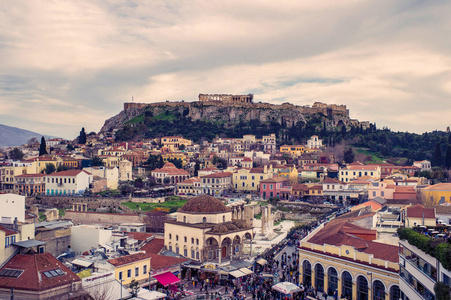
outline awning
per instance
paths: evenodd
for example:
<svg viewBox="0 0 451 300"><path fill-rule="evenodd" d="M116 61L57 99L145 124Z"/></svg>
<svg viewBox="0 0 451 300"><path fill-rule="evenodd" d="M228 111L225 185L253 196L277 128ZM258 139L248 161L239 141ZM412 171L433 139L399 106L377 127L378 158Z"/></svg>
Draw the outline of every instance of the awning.
<svg viewBox="0 0 451 300"><path fill-rule="evenodd" d="M71 262L71 263L77 265L84 267L88 267L94 263L92 262L90 262L78 259L76 259Z"/></svg>
<svg viewBox="0 0 451 300"><path fill-rule="evenodd" d="M235 270L229 273L229 274L235 277L236 278L243 277L241 276L245 276L247 275L239 270Z"/></svg>
<svg viewBox="0 0 451 300"><path fill-rule="evenodd" d="M170 272L167 272L165 273L153 276L159 282L164 286L169 286L167 285L174 284L180 282L180 279Z"/></svg>
<svg viewBox="0 0 451 300"><path fill-rule="evenodd" d="M258 264L259 264L263 266L267 264L267 260L266 260L262 258L261 258L255 262Z"/></svg>
<svg viewBox="0 0 451 300"><path fill-rule="evenodd" d="M253 271L249 270L251 269L246 268L242 268L238 270L242 272L246 275L253 274Z"/></svg>

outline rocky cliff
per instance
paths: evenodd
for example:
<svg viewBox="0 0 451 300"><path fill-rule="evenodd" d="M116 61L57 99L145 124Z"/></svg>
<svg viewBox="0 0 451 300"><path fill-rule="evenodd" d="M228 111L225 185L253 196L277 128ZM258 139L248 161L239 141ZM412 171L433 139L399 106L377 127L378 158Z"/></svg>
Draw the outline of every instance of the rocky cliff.
<svg viewBox="0 0 451 300"><path fill-rule="evenodd" d="M349 119L349 110L343 105L329 105L317 102L311 106L297 106L292 104L286 103L280 105L264 103L234 103L217 101L201 102L185 102L164 102L147 104L143 103L124 103L124 110L117 115L107 120L101 130L101 132L106 132L121 128L126 123L148 112L153 116L158 116L164 114L177 114L190 117L192 121L200 120L212 122L219 122L232 125L241 121L245 122L253 120L258 120L262 123L277 122L280 124L284 122L288 128L289 127L300 122L306 123L315 116L320 117L327 127L331 127L356 125L360 124L358 121Z"/></svg>

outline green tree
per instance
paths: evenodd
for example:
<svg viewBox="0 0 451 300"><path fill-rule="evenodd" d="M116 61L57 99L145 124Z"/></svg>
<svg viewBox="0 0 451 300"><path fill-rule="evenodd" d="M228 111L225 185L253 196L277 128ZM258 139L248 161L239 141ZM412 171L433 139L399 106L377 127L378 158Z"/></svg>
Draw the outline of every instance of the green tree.
<svg viewBox="0 0 451 300"><path fill-rule="evenodd" d="M194 171L194 176L196 177L198 176L198 172L200 168L200 165L198 161L195 162Z"/></svg>
<svg viewBox="0 0 451 300"><path fill-rule="evenodd" d="M180 144L182 145L178 145L180 146L178 147L180 151L184 151L186 147L184 144Z"/></svg>
<svg viewBox="0 0 451 300"><path fill-rule="evenodd" d="M9 152L9 158L15 160L21 160L24 156L24 154L19 148L15 147L14 149Z"/></svg>
<svg viewBox="0 0 451 300"><path fill-rule="evenodd" d="M68 170L68 167L62 164L60 164L57 169L57 172Z"/></svg>
<svg viewBox="0 0 451 300"><path fill-rule="evenodd" d="M158 168L162 168L164 163L162 158L161 155L154 155L150 154L145 164L149 170L154 170Z"/></svg>
<svg viewBox="0 0 451 300"><path fill-rule="evenodd" d="M175 167L180 169L183 168L183 163L181 159L173 158L175 159L168 159L168 162L172 163L176 166Z"/></svg>
<svg viewBox="0 0 451 300"><path fill-rule="evenodd" d="M355 156L354 152L352 147L347 147L343 154L344 160L346 163L350 163L354 162Z"/></svg>
<svg viewBox="0 0 451 300"><path fill-rule="evenodd" d="M78 144L86 144L86 133L84 127L83 127L78 138Z"/></svg>
<svg viewBox="0 0 451 300"><path fill-rule="evenodd" d="M39 152L39 156L43 155L48 154L47 150L46 149L46 141L44 136L42 136L40 146Z"/></svg>
<svg viewBox="0 0 451 300"><path fill-rule="evenodd" d="M170 178L169 177L165 177L163 180L163 184L169 184L170 182Z"/></svg>
<svg viewBox="0 0 451 300"><path fill-rule="evenodd" d="M442 154L441 147L440 143L437 142L435 146L435 148L432 161L432 166L436 166L438 167L443 165L443 158Z"/></svg>
<svg viewBox="0 0 451 300"><path fill-rule="evenodd" d="M448 170L449 169L451 168L451 145L448 145L445 157L445 166Z"/></svg>
<svg viewBox="0 0 451 300"><path fill-rule="evenodd" d="M140 286L138 281L134 279L130 282L129 289L130 287L130 291L133 297L136 297L137 296L140 289Z"/></svg>
<svg viewBox="0 0 451 300"><path fill-rule="evenodd" d="M50 163L48 163L47 165L46 163L46 168L44 170L45 174L51 174L55 172L56 170L55 165Z"/></svg>
<svg viewBox="0 0 451 300"><path fill-rule="evenodd" d="M212 159L212 163L218 167L216 168L222 169L226 169L227 167L227 160L226 160L215 155L214 155Z"/></svg>
<svg viewBox="0 0 451 300"><path fill-rule="evenodd" d="M75 149L71 144L67 144L66 149L66 150L71 151L73 151Z"/></svg>
<svg viewBox="0 0 451 300"><path fill-rule="evenodd" d="M450 288L447 284L437 281L434 287L434 290L436 297L437 300L450 300Z"/></svg>
<svg viewBox="0 0 451 300"><path fill-rule="evenodd" d="M105 164L103 160L97 156L94 156L92 159L92 164L90 165L95 166L105 166Z"/></svg>

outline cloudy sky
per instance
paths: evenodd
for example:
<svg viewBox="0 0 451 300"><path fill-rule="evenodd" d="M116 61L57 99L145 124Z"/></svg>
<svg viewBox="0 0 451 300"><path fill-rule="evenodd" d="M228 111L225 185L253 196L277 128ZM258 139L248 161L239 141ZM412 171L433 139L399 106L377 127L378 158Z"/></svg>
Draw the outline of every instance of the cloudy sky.
<svg viewBox="0 0 451 300"><path fill-rule="evenodd" d="M353 118L375 122L379 128L385 126L397 131L421 132L444 129L451 124L451 4L447 1L361 1L357 0L247 1L230 0L226 1L92 0L63 1L55 0L0 0L0 123L51 135L74 138L83 126L89 131L98 131L106 119L120 112L124 103L134 97L135 102L154 102L173 100L194 101L199 93L254 93L254 100L275 103L289 102L300 105L311 105L316 101L347 105Z"/></svg>

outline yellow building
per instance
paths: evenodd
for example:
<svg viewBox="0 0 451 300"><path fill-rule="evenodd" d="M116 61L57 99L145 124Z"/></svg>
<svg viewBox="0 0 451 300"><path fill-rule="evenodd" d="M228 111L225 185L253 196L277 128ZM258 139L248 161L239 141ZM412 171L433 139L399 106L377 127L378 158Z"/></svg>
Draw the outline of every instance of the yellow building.
<svg viewBox="0 0 451 300"><path fill-rule="evenodd" d="M109 155L100 155L99 158L102 159L103 162L107 168L115 167L119 167L119 163L123 160L123 158L119 156Z"/></svg>
<svg viewBox="0 0 451 300"><path fill-rule="evenodd" d="M293 184L298 182L298 171L295 165L291 165L288 164L284 165L277 165L273 166L275 172L277 173L277 177L287 179Z"/></svg>
<svg viewBox="0 0 451 300"><path fill-rule="evenodd" d="M388 300L400 298L399 279L398 275L399 267L398 247L373 241L377 235L376 230L369 230L351 223L351 219L343 218L334 220L325 225L320 227L302 240L298 249L299 259L300 282L305 286L313 286L319 291L326 291L332 294L336 294L338 298L357 299L381 299Z"/></svg>
<svg viewBox="0 0 451 300"><path fill-rule="evenodd" d="M447 203L451 203L451 183L439 183L434 185L433 185L420 189L420 191L422 198L423 204L432 205L441 205Z"/></svg>
<svg viewBox="0 0 451 300"><path fill-rule="evenodd" d="M164 163L166 163L170 161L168 160L175 159L180 159L182 162L182 166L185 166L187 163L187 158L184 152L170 152L170 153L166 153L161 155Z"/></svg>
<svg viewBox="0 0 451 300"><path fill-rule="evenodd" d="M151 253L137 253L130 255L122 256L117 258L111 259L107 261L113 268L115 273L115 277L118 281L122 281L122 285L129 285L132 280L136 280L140 283L148 282L150 269L151 257Z"/></svg>
<svg viewBox="0 0 451 300"><path fill-rule="evenodd" d="M280 152L287 153L297 157L304 153L305 151L305 146L303 145L282 145L284 146L280 146Z"/></svg>
<svg viewBox="0 0 451 300"><path fill-rule="evenodd" d="M265 179L272 178L274 174L273 170L272 165L264 165L263 167L259 167L250 169L242 168L236 171L233 175L233 185L236 191L258 191L260 183L260 181Z"/></svg>
<svg viewBox="0 0 451 300"><path fill-rule="evenodd" d="M184 139L183 137L179 136L167 136L161 138L161 144L166 147L167 147L172 151L174 151L179 150L179 146L182 145L186 146L190 146L193 144L192 140Z"/></svg>

